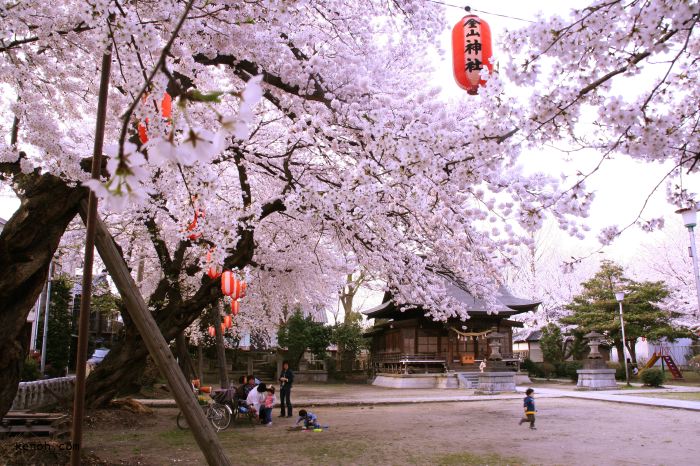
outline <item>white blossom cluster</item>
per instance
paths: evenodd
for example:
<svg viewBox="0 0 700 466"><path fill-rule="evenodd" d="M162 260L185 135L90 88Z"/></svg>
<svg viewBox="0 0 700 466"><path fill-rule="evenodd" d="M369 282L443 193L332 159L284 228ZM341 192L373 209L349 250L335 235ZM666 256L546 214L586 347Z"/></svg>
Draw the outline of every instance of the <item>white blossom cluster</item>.
<svg viewBox="0 0 700 466"><path fill-rule="evenodd" d="M89 186L103 198L115 224L128 225L134 234L118 237L127 250L131 242L151 261L158 253L146 244L152 236L143 224L149 218L171 250L189 238L185 262L203 267L207 251L220 264L254 231L254 255L243 272L249 275L250 292L239 317L253 325L278 322L291 304L320 305L346 272L359 266L382 278L402 303L424 303L436 319L465 314L445 294L438 271L450 270L477 295L493 295L502 268L518 245L529 242L524 232L539 229L549 211L563 230L578 237L586 230L571 219L585 215L592 199L582 181L566 191L554 180L541 175L524 175L517 162L521 148L562 139L593 145L602 151L622 151L651 160L676 154L689 169L697 146L697 65L687 56L697 56L698 40L685 30L698 19L694 2L661 1L656 8L645 2L599 2L570 21L556 18L507 37L507 52L529 61L514 60L503 75L492 75L479 94L444 103L431 83L432 58L424 53L444 28L442 6L416 0L300 1L273 0L250 2L153 0L146 2L62 0L51 4L32 0L0 6L0 84L12 97L1 100L0 126L7 133L16 116L19 131L16 147L0 142L0 161L15 161L23 150L22 167L40 169ZM680 57L655 91L632 100L617 98L607 81L585 92L586 86L603 75L630 63L630 56L648 51L667 58ZM109 176L96 183L80 167L80 160L91 155L101 56L110 44L113 58L106 135ZM586 107L604 108L593 129L580 136L579 117ZM186 293L195 294L202 273L177 277ZM159 102L167 89L175 95L171 117L163 118ZM517 85L535 87L529 102L517 102ZM138 145L136 126L147 123L149 142ZM538 65L545 55L554 64L547 73ZM350 252L356 264L339 263ZM631 21L639 16L645 20L630 30ZM635 66L629 66L624 76L635 74ZM153 267L152 280L162 278Z"/></svg>

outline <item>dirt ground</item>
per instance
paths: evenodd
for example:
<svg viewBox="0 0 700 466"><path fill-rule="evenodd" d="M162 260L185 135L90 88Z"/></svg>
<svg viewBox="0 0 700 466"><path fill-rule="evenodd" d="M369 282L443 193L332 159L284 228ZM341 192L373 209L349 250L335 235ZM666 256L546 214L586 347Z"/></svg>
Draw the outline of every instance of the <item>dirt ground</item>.
<svg viewBox="0 0 700 466"><path fill-rule="evenodd" d="M313 410L330 429L323 432L289 431L295 420L275 417L272 427L238 425L220 433L221 441L235 464L317 464L321 465L338 464L555 464L568 465L697 464L700 457L700 413L696 412L561 398L539 399L536 432L517 424L521 410L519 401L509 400L347 408L324 407ZM107 422L93 426L86 432L84 444L88 453L117 464L167 465L172 464L204 464L203 458L189 432L178 430L175 424L176 409L162 409L140 422Z"/></svg>
<svg viewBox="0 0 700 466"><path fill-rule="evenodd" d="M255 426L242 422L218 434L234 464L257 465L336 465L473 464L504 465L696 465L700 456L700 412L566 398L540 398L538 402L537 430L533 431L517 423L521 410L521 400L509 400L389 405L373 407L328 407L310 408L329 429L322 432L289 431L296 419L275 418L272 427ZM84 435L84 452L90 459L87 464L120 465L193 465L205 463L190 432L179 430L174 422L178 409L157 409L151 414L142 415L118 410L103 410L90 413ZM47 463L41 463L35 453L18 454L6 439L0 442L0 464L63 464L67 456L41 456Z"/></svg>

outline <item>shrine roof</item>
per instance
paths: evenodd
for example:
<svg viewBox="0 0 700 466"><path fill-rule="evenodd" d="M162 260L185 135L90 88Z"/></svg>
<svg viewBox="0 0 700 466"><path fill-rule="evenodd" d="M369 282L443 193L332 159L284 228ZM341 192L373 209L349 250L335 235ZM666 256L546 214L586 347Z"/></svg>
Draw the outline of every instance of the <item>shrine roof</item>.
<svg viewBox="0 0 700 466"><path fill-rule="evenodd" d="M514 296L503 286L499 287L498 293L495 299L495 303L490 304L484 299L473 296L466 288L464 284L450 277L445 277L445 287L447 295L456 300L469 315L476 316L496 315L506 317L536 309L540 302ZM389 293L385 293L383 303L362 313L369 318L375 319L379 318L386 319L401 319L420 316L426 314L419 303L401 307L414 307L410 309L402 310L394 301Z"/></svg>

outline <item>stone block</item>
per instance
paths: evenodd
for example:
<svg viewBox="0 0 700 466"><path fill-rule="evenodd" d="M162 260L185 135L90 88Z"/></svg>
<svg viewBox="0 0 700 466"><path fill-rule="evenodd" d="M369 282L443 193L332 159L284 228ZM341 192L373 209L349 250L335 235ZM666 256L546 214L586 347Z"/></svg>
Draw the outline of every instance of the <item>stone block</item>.
<svg viewBox="0 0 700 466"><path fill-rule="evenodd" d="M515 377L516 373L511 371L506 371L502 372L484 372L479 374L479 381L476 394L488 394L486 395L496 394L504 392L516 392L516 388Z"/></svg>
<svg viewBox="0 0 700 466"><path fill-rule="evenodd" d="M578 376L577 389L584 390L604 390L617 389L618 387L615 378L615 369L601 368L599 369L581 369L577 370Z"/></svg>

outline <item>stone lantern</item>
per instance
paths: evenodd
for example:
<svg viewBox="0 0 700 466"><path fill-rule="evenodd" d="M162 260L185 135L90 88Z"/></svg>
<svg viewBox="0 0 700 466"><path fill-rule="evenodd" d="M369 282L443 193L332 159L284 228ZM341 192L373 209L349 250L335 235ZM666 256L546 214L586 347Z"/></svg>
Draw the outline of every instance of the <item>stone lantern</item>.
<svg viewBox="0 0 700 466"><path fill-rule="evenodd" d="M491 361L502 361L502 356L500 352L501 343L500 340L507 335L498 332L494 331L487 335L488 346L491 348L490 356L487 358Z"/></svg>
<svg viewBox="0 0 700 466"><path fill-rule="evenodd" d="M592 331L583 337L588 340L588 345L590 349L588 359L602 359L602 355L600 354L599 349L600 341L603 335L598 333L594 331Z"/></svg>
<svg viewBox="0 0 700 466"><path fill-rule="evenodd" d="M583 390L609 390L618 388L615 379L615 369L608 368L603 360L599 351L602 335L594 331L583 336L588 340L590 351L587 359L583 361L583 368L577 371L578 377L577 388Z"/></svg>
<svg viewBox="0 0 700 466"><path fill-rule="evenodd" d="M500 352L501 344L501 339L508 335L499 333L495 327L486 337L490 348L490 353L486 366L485 371L478 374L478 385L475 394L493 394L516 391L515 380L515 371L508 369Z"/></svg>

